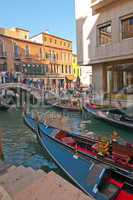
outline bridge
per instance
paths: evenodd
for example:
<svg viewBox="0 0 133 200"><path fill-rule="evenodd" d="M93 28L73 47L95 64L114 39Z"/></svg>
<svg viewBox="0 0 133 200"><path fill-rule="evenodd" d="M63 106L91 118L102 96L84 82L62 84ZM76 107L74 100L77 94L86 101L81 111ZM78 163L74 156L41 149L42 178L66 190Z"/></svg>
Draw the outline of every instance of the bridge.
<svg viewBox="0 0 133 200"><path fill-rule="evenodd" d="M17 89L22 89L28 92L32 95L38 100L41 101L44 95L43 88L42 90L38 88L32 86L26 85L28 84L18 83L2 83L4 84L0 84L0 90L5 89L14 88L15 89L19 88Z"/></svg>
<svg viewBox="0 0 133 200"><path fill-rule="evenodd" d="M0 85L0 90L13 88L15 89L19 88L17 89L22 89L28 92L29 93L31 94L29 95L35 96L33 97L39 101L42 101L44 97L45 92L43 87L43 89L40 89L36 87L27 85L28 84L18 83L3 83L1 84ZM52 91L48 91L49 95L50 95L54 96L58 98L59 96L53 92Z"/></svg>

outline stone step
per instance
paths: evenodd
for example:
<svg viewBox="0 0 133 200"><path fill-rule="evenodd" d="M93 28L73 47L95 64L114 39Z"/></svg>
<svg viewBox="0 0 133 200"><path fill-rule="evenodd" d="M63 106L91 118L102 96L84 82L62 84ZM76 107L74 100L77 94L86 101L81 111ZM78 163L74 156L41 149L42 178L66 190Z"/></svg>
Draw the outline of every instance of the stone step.
<svg viewBox="0 0 133 200"><path fill-rule="evenodd" d="M13 200L11 197L4 188L0 185L0 200Z"/></svg>
<svg viewBox="0 0 133 200"><path fill-rule="evenodd" d="M92 198L87 196L81 191L77 188L73 186L73 185L66 181L58 175L53 172L52 172L43 177L42 177L35 182L30 185L23 190L23 192L20 192L15 195L13 199L16 200L24 200L28 199L33 200L69 200L67 199L76 200L92 200Z"/></svg>
<svg viewBox="0 0 133 200"><path fill-rule="evenodd" d="M14 198L14 196L18 193L22 193L23 189L24 191L25 189L26 188L41 178L46 176L46 173L41 170L37 170L39 171L34 171L31 173L30 173L23 178L18 180L15 183L14 181L14 185L8 185L8 187L6 188L9 194Z"/></svg>
<svg viewBox="0 0 133 200"><path fill-rule="evenodd" d="M19 166L19 167L11 169L10 170L9 172L1 176L0 177L0 185L1 185L6 189L8 190L8 188L11 184L13 186L15 182L20 180L21 179L25 178L25 176L29 176L30 174L34 172L35 171L31 168L26 168L22 166Z"/></svg>

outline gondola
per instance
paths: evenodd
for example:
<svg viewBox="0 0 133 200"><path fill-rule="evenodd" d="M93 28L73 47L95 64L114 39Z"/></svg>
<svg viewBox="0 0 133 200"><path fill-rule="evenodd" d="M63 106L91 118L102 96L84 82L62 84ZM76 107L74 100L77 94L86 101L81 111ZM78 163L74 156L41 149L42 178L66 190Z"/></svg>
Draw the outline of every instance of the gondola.
<svg viewBox="0 0 133 200"><path fill-rule="evenodd" d="M132 179L126 177L120 173L119 173L115 171L111 168L106 165L100 163L91 159L87 159L81 156L71 148L69 146L65 145L58 140L58 139L54 137L59 130L57 129L53 129L52 127L48 127L46 124L42 123L38 123L37 127L34 122L36 122L29 117L25 116L25 121L34 131L36 126L37 130L36 128L36 134L39 141L42 146L46 150L56 163L71 179L77 186L87 194L92 197L93 197L97 200L132 200L133 198L133 186Z"/></svg>
<svg viewBox="0 0 133 200"><path fill-rule="evenodd" d="M77 104L77 101L71 101L67 99L68 100L64 99L59 99L61 100L58 99L56 100L48 100L44 102L48 105L50 105L55 108L62 110L66 110L74 112L80 112L82 108L81 109L80 105Z"/></svg>
<svg viewBox="0 0 133 200"><path fill-rule="evenodd" d="M118 127L123 128L123 127L130 130L133 130L133 117L128 116L126 113L119 109L98 109L88 106L85 105L84 107L87 112L91 114L96 118L112 124L113 125L117 125Z"/></svg>
<svg viewBox="0 0 133 200"><path fill-rule="evenodd" d="M88 159L91 159L90 158L108 165L127 176L131 176L133 179L133 145L126 143L128 144L120 144L116 142L113 142L111 146L111 153L103 156L99 150L97 150L99 144L102 144L98 141L98 137L94 139L87 136L78 135L74 133L70 133L50 126L45 125L45 123L40 123L40 128L42 132L43 132L47 131L50 136L51 134L53 138L64 145L67 146L72 149L77 151L81 156L85 156L87 160ZM26 117L26 123L32 130L36 130L36 122L30 115ZM47 129L44 128L48 127L47 128ZM105 145L106 147L106 142Z"/></svg>

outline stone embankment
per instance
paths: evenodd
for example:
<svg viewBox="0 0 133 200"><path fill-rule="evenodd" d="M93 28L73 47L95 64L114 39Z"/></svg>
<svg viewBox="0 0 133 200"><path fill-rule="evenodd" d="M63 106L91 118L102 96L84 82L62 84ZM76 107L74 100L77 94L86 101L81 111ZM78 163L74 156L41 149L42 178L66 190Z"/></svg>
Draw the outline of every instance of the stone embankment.
<svg viewBox="0 0 133 200"><path fill-rule="evenodd" d="M67 199L74 200L92 200L92 198L88 196L58 175L53 172L51 172L47 174L43 171L41 170L34 171L31 167L26 168L22 166L17 167L14 166L6 168L6 170L1 170L0 173L0 200L69 200Z"/></svg>

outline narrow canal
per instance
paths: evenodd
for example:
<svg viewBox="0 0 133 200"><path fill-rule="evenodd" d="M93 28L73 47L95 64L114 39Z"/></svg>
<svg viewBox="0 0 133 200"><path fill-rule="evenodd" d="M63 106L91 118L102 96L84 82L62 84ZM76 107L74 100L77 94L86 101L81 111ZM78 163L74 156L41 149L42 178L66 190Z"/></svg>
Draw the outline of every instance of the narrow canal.
<svg viewBox="0 0 133 200"><path fill-rule="evenodd" d="M36 169L43 169L46 171L54 170L58 172L58 168L53 162L45 151L43 151L38 143L34 134L23 122L22 115L19 110L14 112L0 112L0 132L2 132L2 138L4 157L5 162L14 165L22 165ZM77 113L65 112L60 112L56 110L52 109L49 112L50 116L60 116L64 120L62 126L60 121L56 124L59 128L61 126L72 130L76 130L77 133L81 133L80 132L88 134L88 132L93 132L100 136L107 136L109 137L114 130L117 131L122 138L130 142L133 142L133 132L118 128L112 126L104 122L94 119L89 115L85 112L81 114ZM39 110L42 112L47 112L47 108L40 108Z"/></svg>

